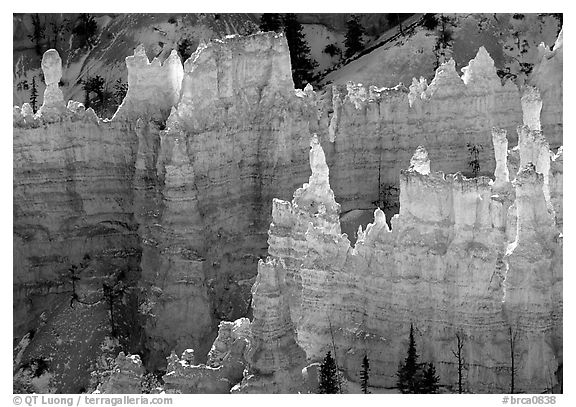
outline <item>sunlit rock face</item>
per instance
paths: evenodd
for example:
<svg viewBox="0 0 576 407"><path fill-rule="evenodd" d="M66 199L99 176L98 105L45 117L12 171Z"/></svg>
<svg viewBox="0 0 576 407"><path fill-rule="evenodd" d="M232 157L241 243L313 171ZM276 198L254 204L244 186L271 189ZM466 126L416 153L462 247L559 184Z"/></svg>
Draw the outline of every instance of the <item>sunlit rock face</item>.
<svg viewBox="0 0 576 407"><path fill-rule="evenodd" d="M113 117L116 120L135 120L140 117L149 120L154 120L161 123L165 122L173 106L178 102L183 76L183 70L180 58L174 49L170 55L162 64L159 59L155 58L150 62L147 56L143 45L139 45L135 50L133 56L126 57L126 64L128 72L128 91L124 100Z"/></svg>
<svg viewBox="0 0 576 407"><path fill-rule="evenodd" d="M320 199L307 205L317 209L309 213L299 210L295 203L276 201L270 232L270 252L276 255L270 264L277 270L286 270L285 261L300 265L289 270L300 277L299 283L287 287L301 304L299 311L292 311L299 345L306 351L308 361L319 361L335 343L338 364L355 381L364 353L370 357L372 383L382 386L395 386L398 364L404 359L411 322L416 328L416 339L422 360L435 362L442 383L450 387L457 382L457 362L451 351L456 347L456 334L465 340L464 354L468 368L465 388L474 392L504 392L510 390L510 331L515 339L516 391L542 392L558 384L556 374L562 362L561 333L561 238L544 198L543 175L537 173L533 164L520 171L514 182L515 193L506 189L512 186L504 175L501 161L506 159L505 131L495 129L493 140L498 155L498 187L488 176L469 179L460 174L448 175L438 172L417 171L423 166L415 165L400 174L400 214L393 218L391 230L381 209L376 209L373 223L360 230L354 248L335 224L316 221L326 213ZM538 142L533 140L520 143L521 157L540 149ZM514 202L517 208L515 231L507 231L509 209ZM419 148L412 159L413 164L424 162L424 148ZM515 243L508 245L507 233L514 233ZM260 267L259 278L267 274L270 268ZM302 241L302 222L309 224ZM531 277L526 278L525 265Z"/></svg>
<svg viewBox="0 0 576 407"><path fill-rule="evenodd" d="M36 116L29 104L14 108L14 335L16 339L37 325L41 314L56 322L70 299L70 282L65 273L88 253L92 261L80 290L91 296L101 295L102 277L124 273L133 293L123 319L143 326L141 350L147 369L164 369L170 351L196 350L188 364L209 373L218 368L219 352L226 352L229 332L218 322L251 315L251 289L259 269L258 260L269 254L272 260L260 268L277 276L283 297L282 321L291 321L297 340L277 347L295 363L281 366L289 392L299 387L300 345L311 359L321 355L332 332L348 353L351 335L347 324L360 321L354 346L375 352L375 383L392 383L399 356L389 356L383 344L395 331L394 354L402 355L410 317L420 325L425 357L448 355L455 330L470 324L469 339L479 348L497 334L505 342L505 322L500 316L505 244L516 241L516 206L513 186L506 180L505 167L511 180L528 156L543 176L545 202L558 227L562 227L562 151L552 155L546 146L559 147L550 137L561 137L561 119L547 101L563 77L553 74L548 88L539 88L542 105L542 133L528 127L526 139L543 141L510 151L505 165L506 136L493 137L492 127L506 131L514 146L517 124L522 123L521 94L512 83L499 84L490 57L482 48L460 78L452 62L442 65L430 85L423 80L389 89L368 88L353 84L324 93L293 89L286 39L280 34L269 33L229 38L202 45L183 67L175 53L162 63L149 60L139 47L128 60L129 94L111 121L103 121L79 102L64 103L58 89L60 59L50 50L45 57L48 89L43 108ZM484 350L469 351L471 382L488 391L507 365L500 353L484 361ZM376 202L385 210L376 212L374 225L358 232L358 244L353 249L341 233L340 210L375 208ZM480 145L481 175L497 176L493 186L486 177L471 179L437 172L470 172L468 143ZM540 70L561 68L561 41L542 62ZM252 379L241 378L264 392L266 380L257 379L260 364L269 363L252 356ZM222 391L237 382L238 358L235 376L213 388L209 379L193 391ZM356 371L360 350L337 356L349 372ZM278 350L266 342L267 328L260 327L261 347L270 355ZM367 268L374 277L348 276L350 270ZM318 322L307 313L316 307L329 316ZM429 307L415 302L437 293L443 292ZM277 326L286 339L292 336L289 322ZM386 294L374 304L365 300L381 289ZM444 358L444 370L453 376L453 362ZM345 297L337 284L358 290ZM388 215L400 212L390 231ZM106 315L99 311L98 319L106 331ZM78 392L80 383L67 389ZM52 332L50 323L42 331Z"/></svg>
<svg viewBox="0 0 576 407"><path fill-rule="evenodd" d="M550 145L554 150L563 144L563 138L562 134L563 130L563 29L559 35L554 45L551 49L542 44L539 46L538 50L541 57L541 62L535 65L532 73L529 79L528 83L538 89L540 94L542 106L541 117L541 127Z"/></svg>
<svg viewBox="0 0 576 407"><path fill-rule="evenodd" d="M229 393L232 387L242 379L244 370L246 366L245 352L249 343L251 323L246 317L232 322L222 322L219 327L219 332L210 352L208 364L194 364L194 351L187 348L179 359L173 351L168 358L167 372L163 377L166 393L181 393L185 394L196 393Z"/></svg>
<svg viewBox="0 0 576 407"><path fill-rule="evenodd" d="M296 97L293 87L286 39L280 34L268 33L246 37L231 37L200 47L185 64L180 100L167 121L167 128L156 138L151 140L143 126L137 170L141 205L138 210L143 247L142 266L143 285L148 289L151 306L146 328L152 355L159 366L172 347L178 352L187 347L193 347L200 362L204 362L220 319L233 320L247 314L259 257L266 255L266 232L273 196L283 197L306 178L305 147L309 140L309 118L315 120L316 112L309 107L308 96Z"/></svg>
<svg viewBox="0 0 576 407"><path fill-rule="evenodd" d="M43 104L39 110L45 121L56 121L66 108L62 91L59 89L59 85L62 75L62 62L58 52L54 49L50 49L44 53L41 65L46 85L46 88L44 92L44 100Z"/></svg>
<svg viewBox="0 0 576 407"><path fill-rule="evenodd" d="M413 82L409 89L399 86L395 88L366 88L349 84L346 90L337 89L338 102L334 104L334 113L337 123L332 123L334 144L323 144L332 175L331 180L335 194L344 211L358 207L368 207L375 201L382 200L388 217L398 212L398 201L397 188L401 168L408 168L414 150L420 145L425 146L430 158L432 171L456 172L460 171L471 175L469 145L479 146L480 173L488 175L493 172L495 165L490 131L493 126L506 129L512 134L516 125L522 121L519 90L509 81L502 85L496 73L493 60L482 47L476 57L463 69L464 74L461 79L455 69L454 61L448 61L439 67L430 85L423 79ZM362 155L362 166L358 165L355 158Z"/></svg>
<svg viewBox="0 0 576 407"><path fill-rule="evenodd" d="M504 293L503 310L515 342L518 371L516 382L518 388L530 389L534 388L539 389L554 385L551 373L556 372L562 361L563 350L562 345L562 239L555 225L553 214L549 212L543 189L544 185L544 176L537 172L535 165L529 163L521 168L513 182L516 192L517 220L517 231L516 240L509 246L504 260L507 270L504 285Z"/></svg>

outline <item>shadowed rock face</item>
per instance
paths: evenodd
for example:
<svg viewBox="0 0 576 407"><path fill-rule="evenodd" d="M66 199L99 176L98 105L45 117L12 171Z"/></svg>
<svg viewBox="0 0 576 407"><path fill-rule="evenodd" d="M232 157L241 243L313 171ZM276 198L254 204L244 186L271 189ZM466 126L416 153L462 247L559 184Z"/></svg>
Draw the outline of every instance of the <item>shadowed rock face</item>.
<svg viewBox="0 0 576 407"><path fill-rule="evenodd" d="M143 332L125 340L133 345L141 337L144 364L151 368L164 368L166 355L193 347L197 363L205 361L220 320L232 320L250 314L251 287L255 280L258 260L268 254L283 257L288 286L300 285L296 264L306 249L308 221L340 234L339 204L344 210L374 208L374 202L383 203L387 214L397 213L399 196L392 193L404 181L399 168L407 168L414 149L421 144L428 150L433 171L468 171L467 142L482 144L481 173L490 173L494 168L491 139L492 125L513 130L522 114L519 91L509 83L503 86L495 83L488 55L480 51L461 80L449 63L441 67L431 85L421 82L408 88L376 89L353 85L321 94L309 89L293 90L288 49L284 37L272 33L241 37L233 37L201 46L183 67L175 54L162 63L148 60L139 48L127 60L130 87L125 100L111 121L103 121L77 103L65 104L58 92L58 57L49 51L45 57L50 91L45 98L46 109L34 116L28 104L14 110L14 339L37 327L42 312L57 322L59 305L70 301L71 284L67 271L89 253L92 262L78 284L82 294L96 300L102 296L102 279L118 275L131 288L128 305L118 316L127 327L143 325ZM306 155L312 133L317 133L315 160L309 185L322 185L323 196L314 188L304 188L295 200L298 216L284 216L284 203L273 198L285 199L311 175ZM561 209L561 156L551 168L550 205ZM293 290L289 293L290 313L295 324L299 320L301 293ZM294 228L294 252L281 254L281 245L272 242L286 238L286 228ZM451 181L434 180L449 192ZM273 217L278 232L266 232ZM452 207L437 208L438 216ZM562 212L555 209L557 222ZM416 208L418 199L409 199ZM434 250L445 250L440 243Z"/></svg>

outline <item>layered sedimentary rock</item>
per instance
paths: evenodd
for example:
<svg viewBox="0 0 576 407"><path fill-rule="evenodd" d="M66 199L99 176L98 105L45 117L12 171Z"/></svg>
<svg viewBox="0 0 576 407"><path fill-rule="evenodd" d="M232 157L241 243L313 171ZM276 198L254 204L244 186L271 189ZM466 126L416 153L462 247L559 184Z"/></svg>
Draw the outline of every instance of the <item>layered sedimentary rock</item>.
<svg viewBox="0 0 576 407"><path fill-rule="evenodd" d="M305 354L301 347L297 344L295 328L291 318L285 267L280 261L270 258L265 261L260 260L258 266L258 275L252 290L252 298L254 318L250 327L249 343L246 354L247 366L242 382L232 390L235 392L248 393L294 393L301 392L304 387L302 371L305 365Z"/></svg>
<svg viewBox="0 0 576 407"><path fill-rule="evenodd" d="M48 364L56 391L78 392L87 387L90 379L87 367L95 356L102 337L111 329L103 292L103 283L108 280L121 281L129 290L119 298L114 310L116 332L124 346L136 346L140 333L136 326L138 293L135 289L140 278L140 240L137 221L134 216L134 177L138 139L133 122L121 120L101 121L91 109L85 110L81 103L71 101L65 106L58 84L61 76L61 62L56 50L48 50L43 57L44 74L48 84L42 108L34 116L28 105L14 109L14 183L14 340L31 330L35 335L22 360L48 355L51 349L61 349L61 353ZM70 274L73 267L79 272L74 278ZM67 350L67 341L77 344ZM47 323L38 323L42 317ZM85 321L92 321L93 327Z"/></svg>
<svg viewBox="0 0 576 407"><path fill-rule="evenodd" d="M241 381L247 364L245 354L249 343L251 324L247 318L242 318L232 322L224 321L220 323L217 337L213 344L208 356L208 364L194 364L194 351L190 349L185 350L179 359L174 352L167 358L168 362L167 372L163 378L167 393L229 393L232 387Z"/></svg>
<svg viewBox="0 0 576 407"><path fill-rule="evenodd" d="M316 117L313 110L305 111L306 104L293 90L287 44L283 36L270 33L243 38L232 37L200 47L185 64L180 98L158 139L150 140L144 127L142 131L137 172L141 207L137 208L143 244L142 277L152 302L146 330L154 359L160 364L170 348L179 352L187 347L195 348L198 363L205 360L219 320L232 320L247 314L250 301L250 288L254 281L257 259L266 254L265 234L269 206L273 196L284 196L306 172L306 166L301 165L304 148L299 146L309 137L308 122L303 117Z"/></svg>
<svg viewBox="0 0 576 407"><path fill-rule="evenodd" d="M503 86L496 83L494 65L482 49L460 79L450 63L441 66L431 84L416 81L410 89L400 86L390 89L367 89L353 84L324 94L308 89L293 90L287 44L282 35L270 33L243 37L232 37L200 47L182 68L175 54L163 63L148 60L140 48L127 60L130 86L127 97L112 121L102 121L76 101L66 107L58 91L58 60L52 51L45 56L49 89L43 110L35 116L29 104L14 108L14 294L15 339L32 329L42 312L61 309L52 305L70 301L70 281L61 277L87 253L92 260L89 275L80 288L90 295L99 294L103 276L124 272L143 289L138 310L144 318L144 359L151 368L164 368L167 354L193 346L198 363L205 361L220 320L232 320L250 312L250 288L256 275L258 259L266 255L266 232L272 212L269 253L286 273L285 285L297 288L302 279L297 267L307 249L308 222L337 236L340 232L338 200L345 210L374 208L374 202L383 203L388 214L398 212L399 168L407 168L412 152L420 145L427 147L433 170L467 171L470 157L465 144L481 144L481 172L488 175L494 167L490 137L492 125L505 128L512 137L521 117L520 93L510 82ZM321 144L326 152L315 169L324 168L324 160L331 169L330 185L325 171L313 172L309 185L290 203L272 198L286 199L310 175L305 152L312 133L319 134L312 149L317 152ZM550 205L556 213L556 223L561 225L562 159L561 152L549 168ZM289 287L287 300L294 325L301 318L302 293ZM511 197L502 195L490 200L496 219L511 219L501 214ZM542 126L544 137L550 140L546 125L561 131L561 116L548 115ZM559 45L549 60L557 67L562 55ZM541 91L543 117L547 106L546 92ZM561 76L553 76L555 90Z"/></svg>
<svg viewBox="0 0 576 407"><path fill-rule="evenodd" d="M531 186L526 191L526 173L523 169L515 182L518 215L516 242L508 248L507 230L509 210L515 195L505 190L509 186L502 161L506 156L504 130L495 130L493 137L498 165L497 183L486 177L468 179L460 174L448 175L438 172L429 172L424 149L420 147L412 160L413 168L400 174L400 214L394 217L390 230L382 210L376 209L374 222L364 230L360 229L355 247L332 223L327 226L310 220L324 215L322 198L308 205L319 209L303 214L294 203L275 201L274 221L270 229L270 253L278 253L273 264L283 264L284 256L297 266L290 271L299 275L301 288L295 283L291 287L301 299L300 312L295 312L298 342L304 349L309 360L320 360L335 340L337 363L355 380L364 354L368 354L371 362L371 382L377 385L395 386L397 368L406 350L410 323L415 325L421 358L435 363L443 384L450 386L457 382L456 361L452 354L458 333L465 342L465 358L468 370L465 386L471 391L507 391L510 387L510 331L515 335L515 372L516 390L537 392L552 388L557 382L556 373L562 360L561 341L561 241L544 199L543 176L536 173L533 164L528 175L541 181L527 182ZM540 148L536 140L519 145L522 158ZM304 188L310 197L325 196L325 190L311 183ZM536 241L521 230L537 230L542 225L546 232ZM302 242L302 222L309 223ZM533 201L528 198L530 194L541 197ZM522 264L535 264L524 271Z"/></svg>
<svg viewBox="0 0 576 407"><path fill-rule="evenodd" d="M133 56L126 57L126 64L128 72L128 91L125 98L115 114L112 120L125 120L143 118L164 122L168 116L173 106L178 102L183 75L182 63L175 49L162 64L157 57L150 62L147 56L143 45L139 45L135 50Z"/></svg>
<svg viewBox="0 0 576 407"><path fill-rule="evenodd" d="M515 356L516 386L527 391L550 388L556 384L555 373L562 362L562 240L555 225L553 214L549 212L543 189L544 185L544 176L538 173L534 164L529 163L521 167L513 183L516 191L517 221L517 232L516 239L508 248L504 261L506 265L506 277L504 283L503 311L509 327L509 339L513 344Z"/></svg>
<svg viewBox="0 0 576 407"><path fill-rule="evenodd" d="M542 57L540 63L535 65L531 76L528 83L538 89L542 99L542 106L541 123L542 129L552 148L555 149L562 145L563 117L563 29L559 35L553 47L549 48L542 44L539 47L539 53Z"/></svg>
<svg viewBox="0 0 576 407"><path fill-rule="evenodd" d="M89 255L91 268L97 277L109 274L116 268L126 270L128 274L137 272L139 261L139 240L132 210L132 175L134 171L135 146L126 125L92 121L95 117L91 111L78 113L67 110L58 123L46 125L41 117L14 127L13 161L14 179L13 189L14 195L14 336L18 337L34 327L33 321L44 311L53 309L52 302L64 298L58 294L71 290L66 275L71 265L78 265L85 255ZM99 281L87 277L85 283L97 290Z"/></svg>
<svg viewBox="0 0 576 407"><path fill-rule="evenodd" d="M298 271L301 261L307 250L305 234L309 223L331 230L335 233L340 233L340 226L338 219L340 212L340 206L335 200L334 195L329 183L329 173L324 153L316 136L313 136L310 144L309 161L312 173L307 183L297 190L291 203L274 198L272 209L272 222L268 231L269 254L274 258L282 258L282 262L278 262L274 265L285 269L292 320L296 323L300 318L301 290L301 277Z"/></svg>
<svg viewBox="0 0 576 407"><path fill-rule="evenodd" d="M407 168L414 149L419 145L425 145L435 171L471 173L468 144L480 146L480 174L491 175L495 166L491 136L491 128L495 126L506 130L514 144L516 135L515 128L522 120L521 94L512 82L506 81L502 86L493 61L482 46L476 56L463 71L461 79L457 73L452 60L438 67L435 77L429 85L424 79L414 80L409 89L402 86L391 88L364 87L350 83L345 87L334 87L332 91L332 114L329 126L330 140L335 140L333 144L322 142L332 174L331 183L344 212L358 207L367 208L375 201L383 201L391 208L385 212L390 216L398 211L397 182L401 168ZM542 117L543 125L547 130L544 134L554 149L561 145L561 116L549 114ZM556 74L551 80L555 84L546 86L556 89L561 88L561 82ZM362 165L357 165L357 155L362 155ZM548 97L544 105L550 104Z"/></svg>
<svg viewBox="0 0 576 407"><path fill-rule="evenodd" d="M228 393L233 386L241 381L246 364L245 354L249 341L251 324L247 318L242 318L232 322L224 321L220 323L217 337L213 344L208 356L208 364L194 364L194 352L190 349L184 351L180 359L173 352L168 358L167 374L163 377L166 391L170 393Z"/></svg>

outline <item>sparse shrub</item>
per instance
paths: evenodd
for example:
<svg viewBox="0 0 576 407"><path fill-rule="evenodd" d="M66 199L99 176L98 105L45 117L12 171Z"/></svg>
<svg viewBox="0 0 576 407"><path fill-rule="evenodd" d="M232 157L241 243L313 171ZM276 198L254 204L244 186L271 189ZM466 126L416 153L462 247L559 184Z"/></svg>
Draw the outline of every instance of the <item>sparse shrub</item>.
<svg viewBox="0 0 576 407"><path fill-rule="evenodd" d="M468 143L467 146L469 153L469 160L468 164L474 177L478 175L480 171L480 161L479 156L480 152L483 148L483 146L478 144L474 144Z"/></svg>
<svg viewBox="0 0 576 407"><path fill-rule="evenodd" d="M128 84L124 83L119 77L116 82L114 86L114 92L113 92L116 104L118 106L121 104L126 96L128 89Z"/></svg>

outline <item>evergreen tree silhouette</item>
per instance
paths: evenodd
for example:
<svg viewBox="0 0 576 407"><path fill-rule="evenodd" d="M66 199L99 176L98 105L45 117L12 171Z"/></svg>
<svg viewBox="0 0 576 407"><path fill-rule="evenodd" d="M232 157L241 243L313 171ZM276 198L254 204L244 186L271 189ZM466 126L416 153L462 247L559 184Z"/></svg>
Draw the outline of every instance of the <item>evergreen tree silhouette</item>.
<svg viewBox="0 0 576 407"><path fill-rule="evenodd" d="M290 12L284 16L284 29L289 48L292 68L292 74L295 87L299 89L304 88L306 84L312 82L314 77L313 70L318 64L310 58L310 49L302 31L303 27L297 20L296 15Z"/></svg>
<svg viewBox="0 0 576 407"><path fill-rule="evenodd" d="M434 13L425 13L423 17L423 23L422 25L429 30L434 30L438 27L439 23L438 19Z"/></svg>
<svg viewBox="0 0 576 407"><path fill-rule="evenodd" d="M31 41L35 42L35 49L37 54L40 55L42 54L42 49L41 42L45 37L45 25L42 24L38 13L32 16L33 31L32 34L28 35Z"/></svg>
<svg viewBox="0 0 576 407"><path fill-rule="evenodd" d="M263 13L260 19L260 23L259 27L263 32L267 32L271 31L278 32L282 29L282 18L280 14L268 13Z"/></svg>
<svg viewBox="0 0 576 407"><path fill-rule="evenodd" d="M319 384L319 393L324 394L337 394L339 391L337 371L335 361L332 356L330 351L328 351L320 367Z"/></svg>
<svg viewBox="0 0 576 407"><path fill-rule="evenodd" d="M439 387L438 383L439 379L436 373L435 367L434 367L433 363L428 363L423 373L423 378L421 387L420 391L421 393L430 394L437 393Z"/></svg>
<svg viewBox="0 0 576 407"><path fill-rule="evenodd" d="M38 112L37 111L37 99L38 93L35 78L34 76L32 80L32 85L30 99L30 104L34 113Z"/></svg>
<svg viewBox="0 0 576 407"><path fill-rule="evenodd" d="M78 18L77 22L72 31L73 34L77 35L80 41L80 47L84 47L87 46L91 49L95 44L98 27L97 23L93 16L86 13L82 13Z"/></svg>
<svg viewBox="0 0 576 407"><path fill-rule="evenodd" d="M361 388L363 393L366 394L370 393L368 389L369 375L369 371L370 369L369 364L369 360L366 354L365 354L363 358L362 365L362 369L360 375L360 380Z"/></svg>
<svg viewBox="0 0 576 407"><path fill-rule="evenodd" d="M413 324L410 325L409 344L406 359L400 366L397 374L398 378L398 386L401 392L405 394L408 393L414 394L419 392L420 388L420 384L418 378L419 368L418 359L419 355L417 353L414 336L414 331Z"/></svg>
<svg viewBox="0 0 576 407"><path fill-rule="evenodd" d="M345 57L348 58L352 56L365 48L363 43L362 36L364 32L364 29L360 23L358 15L352 15L351 18L347 22L347 30L345 40L345 45L346 49L345 53Z"/></svg>

